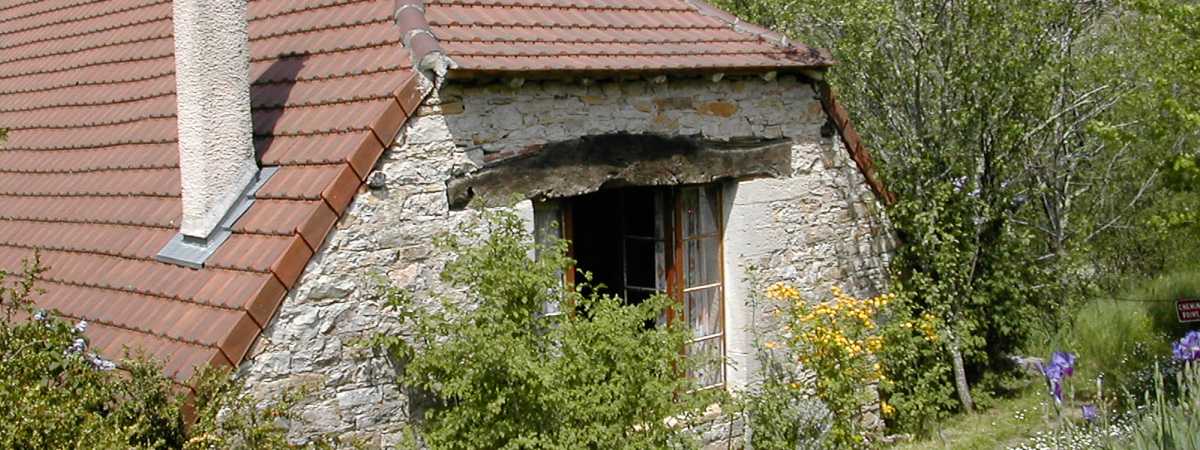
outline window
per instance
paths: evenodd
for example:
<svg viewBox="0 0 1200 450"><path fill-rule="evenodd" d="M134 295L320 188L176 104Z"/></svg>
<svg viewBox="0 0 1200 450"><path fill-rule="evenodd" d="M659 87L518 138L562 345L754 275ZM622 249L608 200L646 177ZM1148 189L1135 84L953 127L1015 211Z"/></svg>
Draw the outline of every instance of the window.
<svg viewBox="0 0 1200 450"><path fill-rule="evenodd" d="M607 292L619 295L630 303L638 303L660 291L681 301L683 311L671 311L661 321L684 320L693 331L693 339L684 351L698 356L705 364L687 374L705 388L723 386L725 376L723 360L724 350L721 190L719 184L662 188L627 188L604 190L590 194L535 205L536 228L539 236L558 235L570 240L572 256L580 268L593 273L593 285L603 285ZM573 282L573 273L564 274L567 283ZM548 229L551 223L561 224L559 229Z"/></svg>

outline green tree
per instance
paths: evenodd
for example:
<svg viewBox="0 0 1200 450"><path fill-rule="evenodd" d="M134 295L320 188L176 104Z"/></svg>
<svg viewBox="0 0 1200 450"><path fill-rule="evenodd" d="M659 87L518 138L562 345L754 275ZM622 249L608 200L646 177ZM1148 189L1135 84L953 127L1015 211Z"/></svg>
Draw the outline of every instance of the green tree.
<svg viewBox="0 0 1200 450"><path fill-rule="evenodd" d="M657 321L674 303L660 295L635 306L580 286L563 289L560 274L571 266L563 242L535 247L519 219L510 213L486 213L486 224L466 226L438 240L439 245L457 257L442 272L443 281L466 292L469 308L448 299L419 301L405 291L386 287L386 298L408 333L379 335L374 340L405 363L400 383L407 388L434 398L418 424L423 438L431 448L467 449L484 448L657 448L684 444L680 426L701 412L716 394L693 391L694 385L683 375L692 362L681 353L690 334L680 323L665 325ZM543 315L545 305L561 305L564 314Z"/></svg>
<svg viewBox="0 0 1200 450"><path fill-rule="evenodd" d="M1140 224L1139 212L1159 190L1162 164L1181 149L1163 144L1181 138L1194 109L1186 105L1152 112L1170 96L1188 92L1178 80L1195 70L1195 52L1176 53L1195 24L1195 5L1185 1L1103 2L1064 2L1052 0L971 0L959 2L892 0L725 0L718 3L813 45L830 48L839 64L828 73L828 82L837 87L865 142L879 162L886 183L900 201L887 212L902 242L892 270L903 309L936 315L950 381L964 410L973 409L972 384L1007 364L1006 356L1021 346L1037 318L1053 314L1069 289L1108 269L1095 265L1097 244ZM906 360L918 367L940 368L941 357L914 351ZM1162 54L1170 64L1158 77L1142 77L1157 69L1141 53ZM919 396L896 383L900 396Z"/></svg>
<svg viewBox="0 0 1200 450"><path fill-rule="evenodd" d="M1154 171L1161 182L1147 187L1143 196L1150 200L1133 206L1135 222L1114 224L1093 248L1098 271L1118 275L1114 280L1122 282L1123 276L1143 278L1165 270L1179 270L1180 266L1196 267L1200 262L1195 246L1186 244L1200 239L1200 131L1200 80L1195 75L1200 68L1200 5L1191 0L1127 0L1119 3L1121 11L1113 14L1107 44L1106 64L1114 68L1108 75L1118 74L1132 84L1105 124L1106 135L1112 141L1138 149L1136 153L1152 155L1142 161L1146 171Z"/></svg>

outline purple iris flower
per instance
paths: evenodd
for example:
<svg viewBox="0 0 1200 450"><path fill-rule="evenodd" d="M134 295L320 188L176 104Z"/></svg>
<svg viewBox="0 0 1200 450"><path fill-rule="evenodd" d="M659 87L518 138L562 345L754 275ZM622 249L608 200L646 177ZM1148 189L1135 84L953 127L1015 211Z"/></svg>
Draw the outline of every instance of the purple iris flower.
<svg viewBox="0 0 1200 450"><path fill-rule="evenodd" d="M1096 406L1091 404L1085 404L1081 406L1082 411L1082 415L1085 420L1089 422L1095 422L1098 418L1098 411Z"/></svg>
<svg viewBox="0 0 1200 450"><path fill-rule="evenodd" d="M1073 353L1065 352L1054 352L1051 357L1051 361L1049 365L1040 365L1040 369L1048 382L1051 394L1057 403L1061 403L1062 399L1062 380L1067 377L1072 376L1076 357Z"/></svg>
<svg viewBox="0 0 1200 450"><path fill-rule="evenodd" d="M88 327L88 324L86 320L81 320L74 326L73 331L74 333L79 334L84 333Z"/></svg>
<svg viewBox="0 0 1200 450"><path fill-rule="evenodd" d="M1200 331L1194 330L1188 332L1183 338L1173 344L1173 356L1176 361L1195 361L1200 358Z"/></svg>
<svg viewBox="0 0 1200 450"><path fill-rule="evenodd" d="M1063 375L1066 376L1072 376L1076 358L1075 353L1063 352L1053 352L1051 359L1051 365L1060 367Z"/></svg>
<svg viewBox="0 0 1200 450"><path fill-rule="evenodd" d="M33 319L40 322L41 321L45 321L47 317L47 314L45 310L40 309L34 312Z"/></svg>
<svg viewBox="0 0 1200 450"><path fill-rule="evenodd" d="M1049 364L1051 365L1043 366L1041 367L1041 371L1046 378L1050 380L1061 380L1064 376L1063 366L1054 363Z"/></svg>

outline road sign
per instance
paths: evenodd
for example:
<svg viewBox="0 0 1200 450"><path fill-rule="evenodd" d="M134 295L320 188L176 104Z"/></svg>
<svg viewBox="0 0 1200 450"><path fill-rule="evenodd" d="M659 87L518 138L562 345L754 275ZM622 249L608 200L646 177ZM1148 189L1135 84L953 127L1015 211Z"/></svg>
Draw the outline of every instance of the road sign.
<svg viewBox="0 0 1200 450"><path fill-rule="evenodd" d="M1187 299L1181 298L1177 300L1177 315L1179 322L1183 323L1196 322L1200 322L1200 299Z"/></svg>

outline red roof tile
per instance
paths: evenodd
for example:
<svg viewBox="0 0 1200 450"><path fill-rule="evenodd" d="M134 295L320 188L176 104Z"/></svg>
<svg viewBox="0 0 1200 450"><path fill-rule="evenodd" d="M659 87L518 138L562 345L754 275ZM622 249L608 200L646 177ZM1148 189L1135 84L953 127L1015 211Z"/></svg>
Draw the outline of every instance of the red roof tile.
<svg viewBox="0 0 1200 450"><path fill-rule="evenodd" d="M53 1L0 4L0 128L9 129L9 139L0 152L0 268L14 269L37 249L50 270L42 276L47 292L38 299L40 305L95 324L89 330L94 346L110 358L120 358L126 346L140 347L163 362L166 373L185 380L199 363L239 363L332 227L361 182L358 171L367 172L407 118L397 98L417 95L410 56L400 43L401 32L392 22L392 1L323 1L259 0L250 3L252 102L257 146L264 165L283 167L234 228L234 233L200 271L155 261L155 255L177 231L180 211L171 2L163 0Z"/></svg>
<svg viewBox="0 0 1200 450"><path fill-rule="evenodd" d="M120 358L125 348L137 348L162 361L167 375L186 380L200 364L238 364L354 197L372 167L422 99L410 54L403 46L404 30L393 22L394 0L251 0L249 11L253 116L256 147L263 165L280 167L233 228L233 234L199 271L160 262L154 256L177 231L180 213L171 1L164 0L19 0L0 3L0 128L9 129L8 141L0 150L0 269L15 269L37 249L47 266L40 305L95 324L88 330L95 347L109 358ZM462 71L642 71L821 67L830 60L807 47L789 45L764 30L741 26L694 0L430 0L422 17L405 17L404 26L428 27L438 40L412 44L418 49L441 46Z"/></svg>
<svg viewBox="0 0 1200 450"><path fill-rule="evenodd" d="M445 52L457 63L460 72L539 72L562 71L603 72L699 70L733 70L825 67L832 63L827 54L800 44L789 44L782 36L743 22L734 25L735 18L698 0L609 0L605 1L565 0L431 0L426 2L426 19Z"/></svg>

